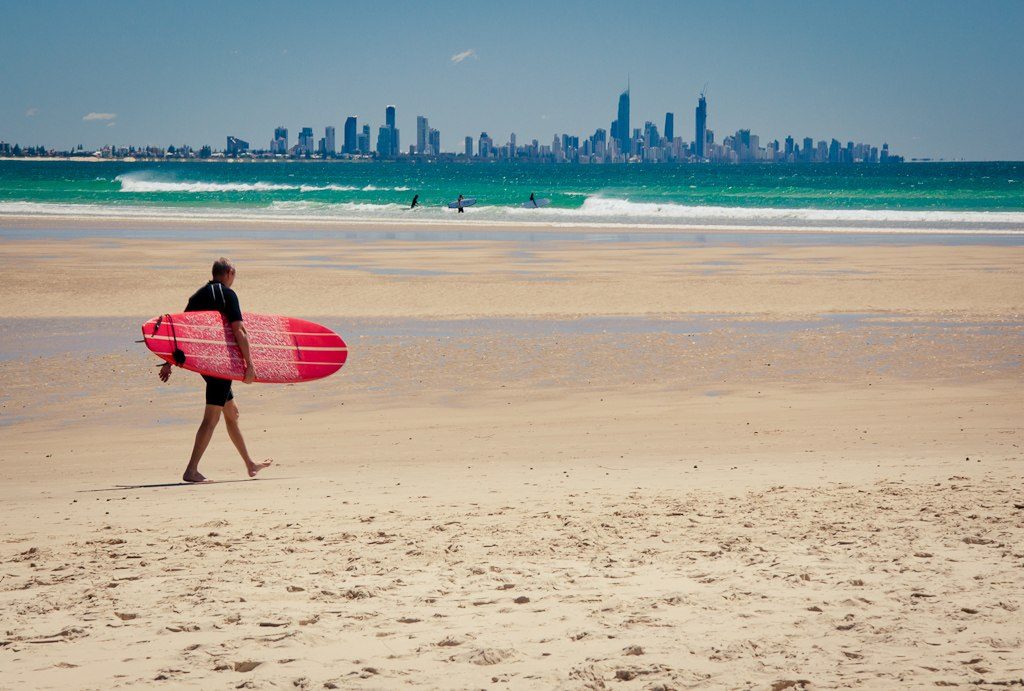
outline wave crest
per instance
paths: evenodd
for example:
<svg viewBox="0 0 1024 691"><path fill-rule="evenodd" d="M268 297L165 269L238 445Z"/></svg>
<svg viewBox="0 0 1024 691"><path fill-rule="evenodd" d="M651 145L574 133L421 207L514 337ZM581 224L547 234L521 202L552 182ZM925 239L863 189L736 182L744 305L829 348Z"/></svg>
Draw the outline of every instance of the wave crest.
<svg viewBox="0 0 1024 691"><path fill-rule="evenodd" d="M247 182L193 181L163 179L149 174L139 173L129 173L116 176L114 180L120 184L122 193L182 193L203 194L233 192L255 192L298 191L303 193L331 191L342 192L365 191L410 191L408 186L380 187L369 184L362 186L339 184L296 184L267 182L263 181Z"/></svg>

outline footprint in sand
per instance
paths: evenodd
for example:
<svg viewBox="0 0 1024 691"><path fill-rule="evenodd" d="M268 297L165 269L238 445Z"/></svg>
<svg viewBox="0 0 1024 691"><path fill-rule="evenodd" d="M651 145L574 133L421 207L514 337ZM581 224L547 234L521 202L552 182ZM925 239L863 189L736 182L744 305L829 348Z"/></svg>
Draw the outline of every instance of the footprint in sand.
<svg viewBox="0 0 1024 691"><path fill-rule="evenodd" d="M477 665L486 666L497 664L515 657L519 654L516 650L510 648L504 649L490 648L472 650L456 658L460 661L467 662Z"/></svg>

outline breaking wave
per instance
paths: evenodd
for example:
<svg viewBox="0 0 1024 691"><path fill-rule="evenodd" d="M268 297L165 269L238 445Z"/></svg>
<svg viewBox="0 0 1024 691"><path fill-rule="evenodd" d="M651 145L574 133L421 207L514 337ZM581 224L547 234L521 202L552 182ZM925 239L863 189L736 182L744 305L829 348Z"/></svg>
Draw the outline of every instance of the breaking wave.
<svg viewBox="0 0 1024 691"><path fill-rule="evenodd" d="M550 209L551 213L598 218L614 218L648 220L667 219L706 221L785 222L838 222L842 223L871 222L966 224L991 223L1024 224L1024 212L950 211L867 209L835 209L739 207L683 205L674 203L639 202L609 197L593 196L587 198L579 209Z"/></svg>
<svg viewBox="0 0 1024 691"><path fill-rule="evenodd" d="M202 194L240 192L298 191L303 193L329 191L349 192L356 191L409 191L408 186L380 187L369 184L361 187L353 185L323 184L324 185L308 184L274 183L261 181L251 182L224 182L169 180L142 173L133 173L116 176L114 180L120 184L122 193L185 193Z"/></svg>
<svg viewBox="0 0 1024 691"><path fill-rule="evenodd" d="M300 186L263 182L246 183L242 182L212 182L190 181L174 181L155 179L148 176L137 174L126 174L115 177L115 181L120 183L122 192L135 193L197 193L242 192L287 190L298 190Z"/></svg>
<svg viewBox="0 0 1024 691"><path fill-rule="evenodd" d="M427 203L410 210L407 204L361 201L277 200L264 204L232 205L228 207L210 205L67 203L15 201L0 202L0 215L151 219L267 222L280 221L321 224L367 221L397 226L442 225L449 227L458 222L486 225L520 227L714 230L929 233L1024 235L1024 211L949 211L792 209L703 206L645 202L599 196L586 198L579 207L531 209L481 202L456 219L455 211L440 204Z"/></svg>

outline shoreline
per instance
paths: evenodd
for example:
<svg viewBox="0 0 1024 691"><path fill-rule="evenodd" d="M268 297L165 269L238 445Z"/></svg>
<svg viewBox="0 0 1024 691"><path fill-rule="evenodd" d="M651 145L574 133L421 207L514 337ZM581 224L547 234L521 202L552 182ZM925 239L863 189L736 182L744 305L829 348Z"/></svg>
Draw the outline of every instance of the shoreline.
<svg viewBox="0 0 1024 691"><path fill-rule="evenodd" d="M0 230L7 228L27 229L48 228L60 223L60 229L138 229L142 228L169 229L220 230L224 228L280 230L299 228L322 230L372 229L376 231L412 232L435 231L439 233L462 232L493 233L497 235L527 232L545 232L584 235L630 232L639 236L678 235L693 235L809 236L816 235L853 236L962 237L1019 239L1024 243L1024 228L977 229L943 228L794 226L778 225L739 225L611 223L592 223L463 220L446 218L397 220L392 218L317 218L308 216L291 218L190 213L183 210L180 215L151 216L101 212L89 214L42 213L26 214L0 212Z"/></svg>

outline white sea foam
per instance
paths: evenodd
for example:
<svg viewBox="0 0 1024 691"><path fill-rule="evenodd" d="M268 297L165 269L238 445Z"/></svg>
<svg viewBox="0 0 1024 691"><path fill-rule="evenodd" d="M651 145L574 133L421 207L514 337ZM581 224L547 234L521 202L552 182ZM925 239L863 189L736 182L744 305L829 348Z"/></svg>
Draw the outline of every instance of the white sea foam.
<svg viewBox="0 0 1024 691"><path fill-rule="evenodd" d="M606 228L620 230L680 230L783 231L790 230L879 233L942 233L1024 235L1024 212L779 209L708 207L632 202L621 199L596 197L587 199L581 207L573 209L556 208L526 209L519 207L478 205L467 209L464 220L473 224L516 227L585 228ZM452 225L456 212L438 205L424 205L411 212L405 204L388 203L300 201L275 201L265 206L239 206L227 208L193 206L53 203L18 201L0 202L0 215L203 221L237 221L270 222L283 220L318 224L366 221L396 225Z"/></svg>
<svg viewBox="0 0 1024 691"><path fill-rule="evenodd" d="M143 174L125 174L117 176L115 180L121 184L121 191L131 193L202 193L295 190L300 186L265 182L246 183L242 182L224 182L180 181L159 179Z"/></svg>
<svg viewBox="0 0 1024 691"><path fill-rule="evenodd" d="M586 199L579 209L544 209L546 213L598 219L605 218L656 220L667 219L706 221L783 222L838 222L843 223L872 222L965 224L986 223L1024 224L1024 212L952 211L921 211L874 209L823 209L801 208L786 209L774 208L708 206L683 205L669 202L664 203L638 202L617 198L594 196ZM528 214L534 210L524 209Z"/></svg>
<svg viewBox="0 0 1024 691"><path fill-rule="evenodd" d="M327 191L355 191L359 189L358 187L349 185L337 185L331 184L319 186L317 185L304 185L306 184L296 187L302 192ZM291 187L291 189L296 189L295 187Z"/></svg>
<svg viewBox="0 0 1024 691"><path fill-rule="evenodd" d="M298 191L303 193L329 191L349 192L354 191L410 191L410 186L381 187L370 184L361 187L353 185L329 184L299 184L264 182L265 181L245 182L187 181L162 178L146 173L130 173L117 176L114 180L121 184L121 192L130 193L194 193L199 194L229 192L253 192Z"/></svg>

